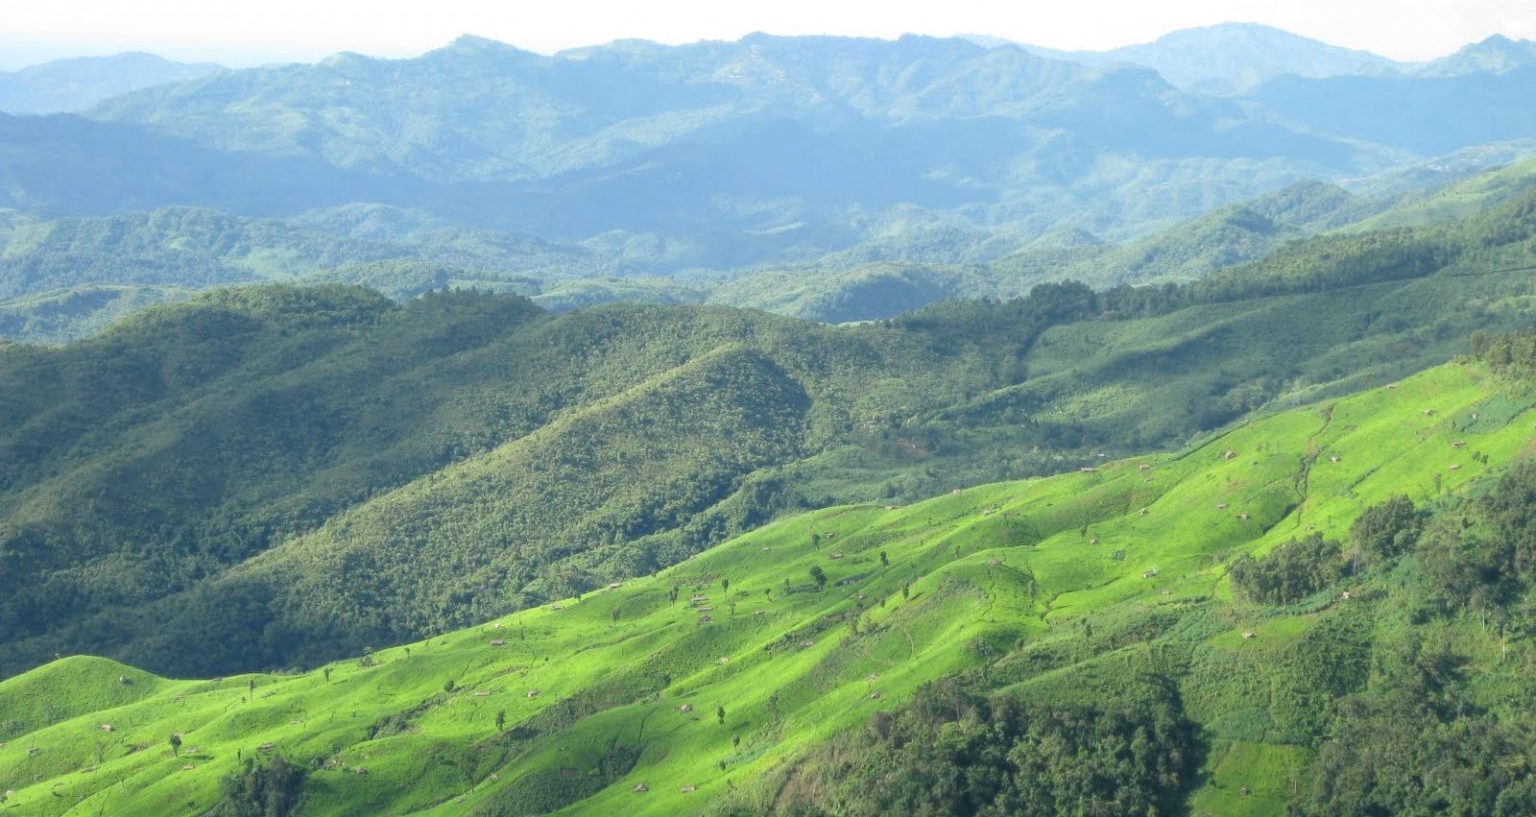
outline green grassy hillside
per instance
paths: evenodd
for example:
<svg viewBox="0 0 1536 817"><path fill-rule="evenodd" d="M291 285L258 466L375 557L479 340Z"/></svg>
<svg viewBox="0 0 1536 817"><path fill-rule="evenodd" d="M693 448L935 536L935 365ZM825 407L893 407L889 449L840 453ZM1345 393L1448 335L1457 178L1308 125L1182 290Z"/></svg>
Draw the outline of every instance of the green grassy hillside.
<svg viewBox="0 0 1536 817"><path fill-rule="evenodd" d="M394 304L375 294L339 288L223 290L137 315L94 339L58 348L9 346L0 353L0 673L31 668L57 653L96 653L166 672L204 674L311 665L375 644L408 640L658 569L788 512L872 499L905 501L961 486L1061 471L1103 455L1169 449L1266 407L1293 406L1404 376L1463 352L1471 333L1525 327L1536 313L1530 197L1448 226L1307 242L1269 260L1187 286L1093 291L1081 285L1048 285L1016 301L945 303L877 324L837 328L724 307L613 305L552 315L517 297L455 292Z"/></svg>
<svg viewBox="0 0 1536 817"><path fill-rule="evenodd" d="M1470 363L1443 366L1386 387L1256 420L1178 453L1110 462L1060 476L955 491L907 506L872 504L835 507L775 522L660 572L498 619L301 673L194 680L163 680L99 658L68 658L0 683L0 782L8 814L195 815L287 774L274 756L307 770L297 814L789 814L795 797L826 809L805 781L839 742L854 739L879 711L901 710L923 684L967 671L995 692L1067 704L1116 695L1134 677L1157 675L1176 685L1179 711L1201 731L1200 772L1181 784L1195 815L1276 815L1309 781L1334 700L1361 689L1363 675L1314 672L1311 662L1366 668L1374 643L1393 639L1395 573L1366 571L1340 585L1318 588L1289 605L1269 606L1234 596L1227 568L1244 554L1266 554L1300 535L1345 539L1362 510L1402 493L1418 504L1446 504L1533 451L1536 393ZM1468 617L1441 625L1489 701L1521 677L1530 642L1500 637Z"/></svg>

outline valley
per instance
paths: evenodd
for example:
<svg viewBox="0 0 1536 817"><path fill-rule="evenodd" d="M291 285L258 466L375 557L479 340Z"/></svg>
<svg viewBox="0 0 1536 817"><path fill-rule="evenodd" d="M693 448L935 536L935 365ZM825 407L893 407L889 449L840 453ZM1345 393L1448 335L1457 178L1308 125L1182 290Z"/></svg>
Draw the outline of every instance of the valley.
<svg viewBox="0 0 1536 817"><path fill-rule="evenodd" d="M456 0L404 31L411 8L332 15L346 0L270 4L215 20L194 4L168 19L136 0L114 36L182 36L108 55L69 23L59 59L22 64L61 45L5 33L0 75L0 814L47 817L569 817L623 814L712 817L1527 817L1536 807L1536 189L1536 43L1463 9L1430 23L1435 2L1333 44L1254 21L1172 29L1178 6L1059 9L1098 17L1070 47L1035 26L970 26L962 3L907 34L700 32L726 14L692 15L660 40L539 40L540 15L638 27L682 13L667 2L605 14L558 4L519 16L514 46L499 10L478 8L468 35ZM1158 34L1109 43L1109 21ZM283 17L270 42L231 46ZM41 6L6 22L46 28ZM1410 56L1408 34L1440 43Z"/></svg>

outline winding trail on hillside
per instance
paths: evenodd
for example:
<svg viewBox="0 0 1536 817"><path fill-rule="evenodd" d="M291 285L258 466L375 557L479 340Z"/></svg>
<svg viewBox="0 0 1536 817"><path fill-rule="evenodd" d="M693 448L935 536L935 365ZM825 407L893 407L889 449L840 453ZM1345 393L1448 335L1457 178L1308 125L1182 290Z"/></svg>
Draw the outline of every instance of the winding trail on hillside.
<svg viewBox="0 0 1536 817"><path fill-rule="evenodd" d="M1310 472L1319 454L1318 439L1328 432L1332 424L1337 402L1328 405L1323 412L1324 422L1321 428L1308 437L1306 450L1301 459L1301 470L1296 479L1296 489L1300 498L1295 510L1296 525L1299 530L1304 523L1304 516L1310 496Z"/></svg>

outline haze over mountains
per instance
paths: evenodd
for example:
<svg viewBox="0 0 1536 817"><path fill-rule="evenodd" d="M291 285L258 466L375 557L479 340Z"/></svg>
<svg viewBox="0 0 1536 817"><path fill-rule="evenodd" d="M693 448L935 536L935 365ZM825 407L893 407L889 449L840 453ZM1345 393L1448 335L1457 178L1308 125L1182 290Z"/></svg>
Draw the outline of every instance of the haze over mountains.
<svg viewBox="0 0 1536 817"><path fill-rule="evenodd" d="M53 339L101 325L122 304L159 300L214 283L316 276L375 285L403 295L454 282L535 295L556 306L624 299L748 303L834 321L881 317L955 294L1014 295L1068 267L1105 282L1192 278L1251 257L1274 238L1194 251L1201 263L1116 262L1113 273L1084 267L1089 245L1134 248L1185 221L1302 183L1340 184L1385 206L1384 189L1409 197L1525 155L1536 132L1532 44L1494 38L1424 66L1398 65L1260 26L1227 25L1174 33L1154 43L1097 55L1039 55L1021 47L911 36L896 41L755 35L736 41L673 46L627 41L544 56L470 36L416 58L387 60L342 53L321 62L232 71L167 63L138 55L52 63L6 76L17 110L77 110L62 116L0 116L0 268L17 303L0 303L0 313ZM63 236L90 236L92 258L61 277L35 266ZM281 244L303 234L302 252L248 240L259 233ZM814 267L843 276L835 287L800 271ZM83 294L73 287L158 287ZM230 245L207 244L214 223ZM379 270L376 261L429 265Z"/></svg>
<svg viewBox="0 0 1536 817"><path fill-rule="evenodd" d="M222 69L218 65L180 63L145 53L126 53L104 57L82 57L57 60L8 72L0 72L0 111L13 114L49 114L84 110L108 98L152 86L197 79Z"/></svg>

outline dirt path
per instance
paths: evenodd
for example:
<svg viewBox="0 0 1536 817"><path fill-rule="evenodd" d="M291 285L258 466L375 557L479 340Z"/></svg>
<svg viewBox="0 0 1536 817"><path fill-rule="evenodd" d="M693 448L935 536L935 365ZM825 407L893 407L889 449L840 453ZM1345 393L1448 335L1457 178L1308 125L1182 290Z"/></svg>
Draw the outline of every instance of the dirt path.
<svg viewBox="0 0 1536 817"><path fill-rule="evenodd" d="M1298 528L1303 524L1305 511L1310 495L1310 472L1319 454L1318 439L1330 429L1333 419L1337 403L1330 403L1324 411L1324 424L1308 438L1307 447L1301 461L1301 469L1296 480L1296 487L1299 497L1298 504L1295 509L1296 521Z"/></svg>

